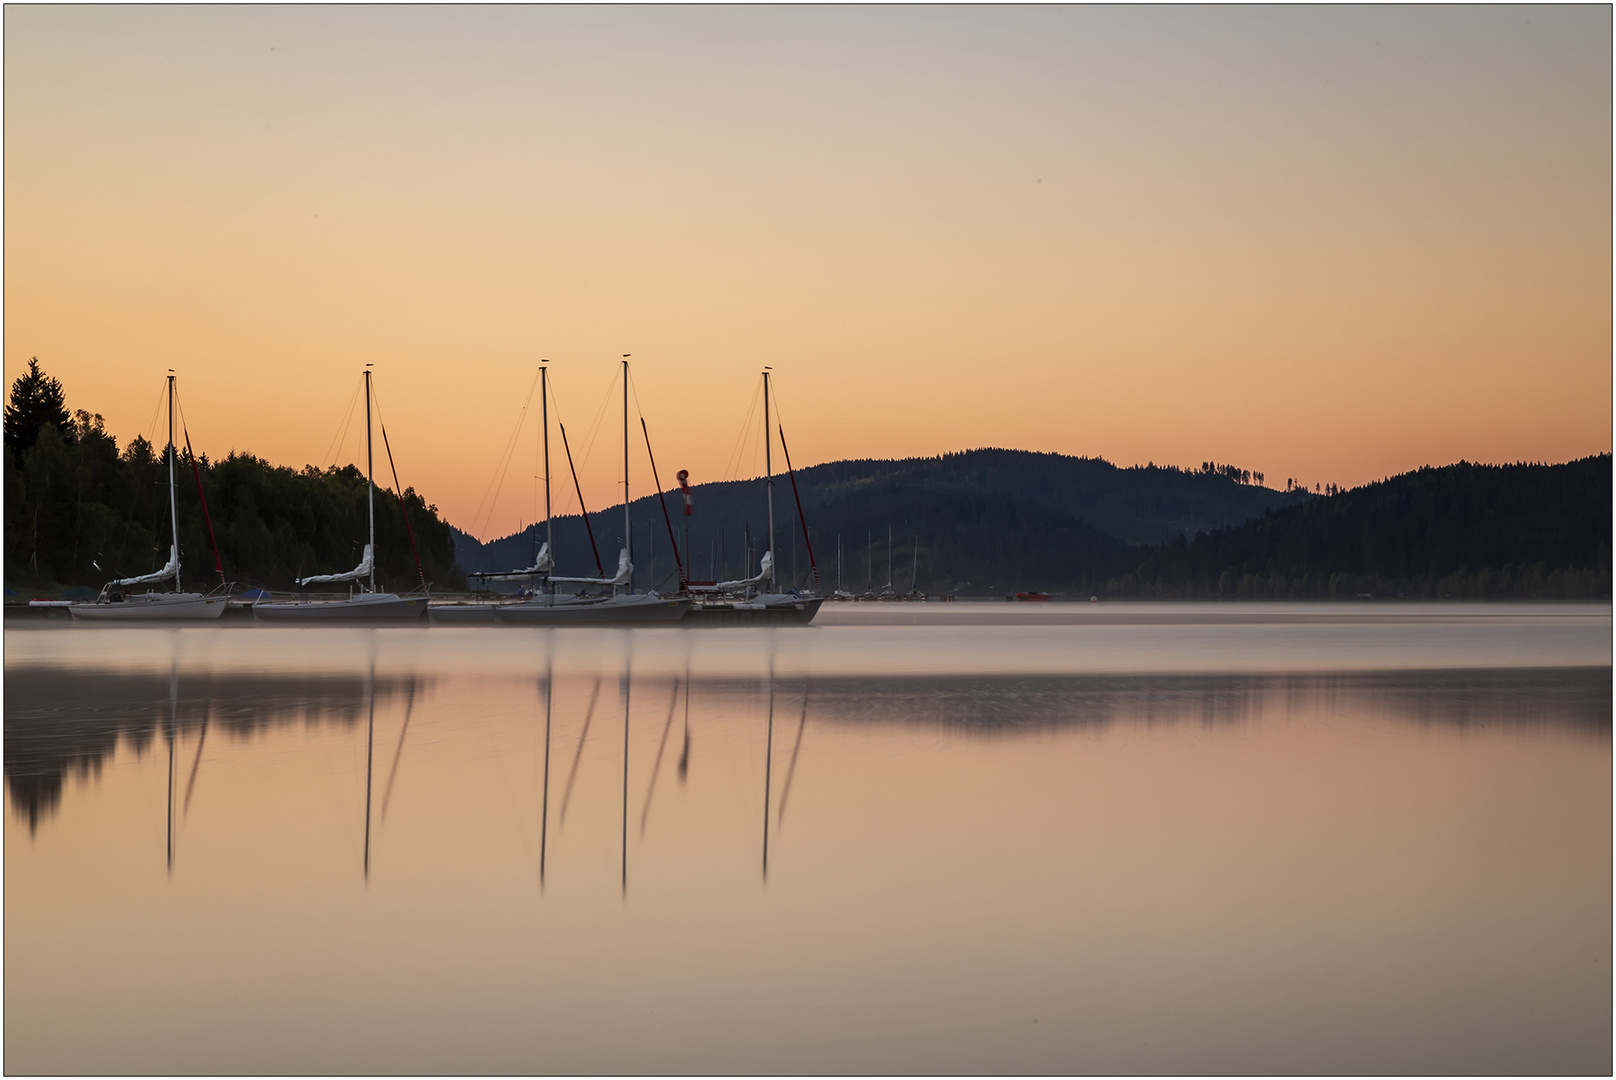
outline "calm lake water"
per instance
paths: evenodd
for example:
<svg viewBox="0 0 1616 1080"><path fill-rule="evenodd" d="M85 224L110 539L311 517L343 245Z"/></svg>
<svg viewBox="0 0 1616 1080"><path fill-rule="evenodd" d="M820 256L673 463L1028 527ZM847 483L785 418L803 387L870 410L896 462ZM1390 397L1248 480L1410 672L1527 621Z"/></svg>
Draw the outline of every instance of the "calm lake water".
<svg viewBox="0 0 1616 1080"><path fill-rule="evenodd" d="M811 628L682 630L404 629L8 629L5 633L5 1068L7 1072L1075 1073L1608 1073L1612 1066L1611 608L1607 606L1022 605L829 606Z"/></svg>

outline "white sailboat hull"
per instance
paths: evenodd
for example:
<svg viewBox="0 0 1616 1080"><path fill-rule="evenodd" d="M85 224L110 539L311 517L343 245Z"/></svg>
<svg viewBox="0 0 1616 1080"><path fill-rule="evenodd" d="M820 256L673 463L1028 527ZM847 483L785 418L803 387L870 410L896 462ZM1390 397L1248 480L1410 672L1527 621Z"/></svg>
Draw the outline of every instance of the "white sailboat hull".
<svg viewBox="0 0 1616 1080"><path fill-rule="evenodd" d="M450 603L434 605L429 609L429 617L433 622L455 625L492 625L498 623L497 612L503 609L530 605L540 607L573 607L598 603L598 600L581 598L574 595L562 593L553 595L539 595L526 600L511 600L487 603Z"/></svg>
<svg viewBox="0 0 1616 1080"><path fill-rule="evenodd" d="M567 625L590 625L677 624L691 605L689 599L670 599L651 594L616 596L593 602L550 604L545 597L536 601L499 606L496 612L496 620L503 624L552 626Z"/></svg>
<svg viewBox="0 0 1616 1080"><path fill-rule="evenodd" d="M403 597L390 593L361 593L348 597L291 601L261 601L252 606L254 618L264 621L301 622L398 620L421 619L427 612L426 596Z"/></svg>
<svg viewBox="0 0 1616 1080"><path fill-rule="evenodd" d="M718 597L706 598L692 607L686 620L688 625L709 626L760 625L805 625L812 622L825 598L818 596L793 596L786 594L767 594L748 600L735 600Z"/></svg>
<svg viewBox="0 0 1616 1080"><path fill-rule="evenodd" d="M222 595L206 595L198 593L146 593L129 595L120 601L97 600L71 603L67 609L75 619L116 622L218 619L226 610L228 598Z"/></svg>

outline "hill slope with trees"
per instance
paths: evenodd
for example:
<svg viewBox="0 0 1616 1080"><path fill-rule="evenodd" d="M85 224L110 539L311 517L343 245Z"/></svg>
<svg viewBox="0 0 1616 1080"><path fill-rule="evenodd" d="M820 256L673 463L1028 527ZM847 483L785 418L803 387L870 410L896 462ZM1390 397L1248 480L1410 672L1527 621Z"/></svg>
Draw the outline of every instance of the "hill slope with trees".
<svg viewBox="0 0 1616 1080"><path fill-rule="evenodd" d="M775 479L776 543L781 584L808 587L812 575L796 497L800 496L825 588L996 594L1026 590L1122 597L1326 598L1354 596L1608 598L1611 594L1612 461L1609 453L1558 465L1458 465L1424 468L1363 487L1321 495L1262 487L1262 477L1230 466L1119 468L1101 460L1001 450L978 450L923 459L832 462ZM140 436L121 448L96 414L68 410L64 388L34 364L14 384L5 415L5 572L8 589L44 592L65 585L95 588L110 578L152 572L167 560L167 468L164 453ZM287 469L243 453L192 463L180 442L180 543L188 588L218 582L196 483L206 494L227 580L285 590L297 576L346 570L359 561L366 531L365 478L355 467ZM668 589L677 581L663 503L697 579L734 579L754 574L766 545L765 484L757 479L695 486L695 515L686 519L678 492L634 500L635 587ZM541 524L485 545L451 527L411 489L404 495L426 579L437 587L464 588L463 571L512 569L530 564L545 529ZM614 569L622 531L621 506L554 520L559 572L581 576ZM387 488L377 488L378 579L385 587L409 590L419 583L399 501Z"/></svg>
<svg viewBox="0 0 1616 1080"><path fill-rule="evenodd" d="M916 536L923 552L922 589L1009 588L1020 580L1080 589L1120 569L1117 560L1130 542L1153 541L1246 521L1268 510L1308 500L1307 492L1265 489L1249 471L1207 463L1196 471L1156 465L1122 468L1100 459L998 449L982 449L916 459L837 461L797 472L796 482L822 569L833 571L838 536L844 548L844 581L852 588L866 588L871 559L882 563L872 587L886 585L886 530L893 529L893 561L912 568ZM767 520L764 483L751 479L693 485L695 514L685 520L677 493L667 503L683 547L686 524L695 578L742 578L761 556ZM637 584L671 582L674 568L661 508L654 496L633 500ZM531 525L520 533L483 544L457 531L457 556L466 570L491 571L529 565L544 527ZM775 476L775 506L781 571L805 584L809 568L789 476ZM593 573L595 564L581 516L558 516L554 524L558 564L566 574ZM604 565L614 565L622 531L622 507L593 511L588 518ZM859 574L851 573L856 549ZM976 534L965 538L965 521Z"/></svg>
<svg viewBox="0 0 1616 1080"><path fill-rule="evenodd" d="M1428 467L1269 514L1241 525L1154 547L1115 586L1119 594L1245 597L1405 596L1410 597L1609 597L1611 593L1612 457L1606 453L1563 464L1482 465L1465 462L1439 468Z"/></svg>
<svg viewBox="0 0 1616 1080"><path fill-rule="evenodd" d="M1359 488L1317 496L1303 494L1248 521L1154 544L1131 544L1043 501L995 491L952 492L864 479L873 473L863 462L858 482L808 483L835 470L806 470L797 477L825 589L836 587L839 543L842 584L851 591L880 590L890 582L894 589L991 595L1033 589L1077 595L1148 598L1518 597L1593 599L1611 596L1611 457L1607 454L1558 465L1456 465L1418 470ZM690 533L692 577L740 578L754 572L765 545L766 514L762 482L754 480L697 487ZM676 577L662 511L654 495L633 503L638 587L669 587ZM781 582L809 585L809 562L789 478L776 479L776 534ZM530 563L543 526L485 545L457 532L457 556L468 569L506 569ZM564 573L594 571L583 520L575 515L555 520L557 556ZM622 519L620 506L590 514L603 565L614 565ZM682 500L672 492L666 502L683 545Z"/></svg>
<svg viewBox="0 0 1616 1080"><path fill-rule="evenodd" d="M4 421L5 575L7 589L44 593L64 586L97 588L109 579L153 572L166 563L170 533L166 452L139 435L121 449L100 416L79 409L69 417L62 385L39 370L37 360L13 386ZM293 577L348 570L359 562L367 531L366 480L356 467L296 470L272 465L249 454L234 453L215 463L198 454L193 466L181 439L176 465L183 585L206 589L221 582L196 485L205 493L226 579L273 589L291 589ZM375 499L378 583L397 590L418 587L419 581L399 501L391 491L378 485ZM449 528L412 488L404 494L426 580L444 586L462 586L465 580L453 567L454 548Z"/></svg>

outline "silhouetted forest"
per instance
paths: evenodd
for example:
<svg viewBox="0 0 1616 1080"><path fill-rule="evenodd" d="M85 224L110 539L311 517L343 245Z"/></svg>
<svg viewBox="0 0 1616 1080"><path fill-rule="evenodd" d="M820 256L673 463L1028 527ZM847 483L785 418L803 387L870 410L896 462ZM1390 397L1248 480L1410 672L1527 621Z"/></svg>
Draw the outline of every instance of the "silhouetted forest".
<svg viewBox="0 0 1616 1080"><path fill-rule="evenodd" d="M42 591L65 585L97 588L108 580L156 571L167 561L170 536L167 454L139 435L121 450L100 416L80 409L67 418L62 386L34 368L14 385L5 420L5 576L8 589ZM237 452L216 463L198 454L194 468L179 433L176 467L183 586L205 589L220 583L197 488L197 475L207 500L227 580L287 590L296 576L345 571L358 564L367 535L365 478L356 467L292 470ZM397 497L379 485L375 496L378 582L394 589L418 588L419 580ZM454 548L448 525L410 488L404 493L427 581L462 588L464 579L453 567Z"/></svg>
<svg viewBox="0 0 1616 1080"><path fill-rule="evenodd" d="M1111 585L1118 595L1257 597L1348 597L1352 596L1608 598L1611 594L1612 458L1608 453L1558 465L1529 464L1428 467L1271 513L1242 525L1151 548L1132 570Z"/></svg>
<svg viewBox="0 0 1616 1080"><path fill-rule="evenodd" d="M1442 598L1603 598L1611 595L1611 457L1603 455L1560 465L1459 465L1423 469L1356 489L1316 496L1297 491L1281 506L1245 522L1155 544L1131 545L1052 505L1060 493L1045 487L1041 501L992 489L1006 474L991 467L976 474L986 491L944 491L837 475L841 462L804 471L798 478L825 589L837 586L837 539L841 540L843 587L859 592L888 585L888 529L892 529L891 584L895 590L995 595L1030 589L1106 597L1341 598L1361 596ZM690 536L694 577L737 578L756 570L766 524L763 483L754 480L697 487ZM670 586L674 571L661 511L654 496L634 501L637 583ZM781 583L808 586L809 564L788 480L776 478L776 532ZM494 569L524 565L533 552L535 529L485 546L457 533L457 553L467 568ZM594 569L580 517L556 519L557 554L568 573ZM1152 471L1106 468L1119 478L1109 504L1176 508L1160 489L1130 496L1121 486ZM621 506L590 515L606 564L611 565L621 533ZM1239 486L1224 473L1179 471L1173 484ZM962 485L971 474L961 455L946 470ZM847 471L864 479L879 473L878 463L865 462ZM667 496L676 529L683 529L678 495Z"/></svg>
<svg viewBox="0 0 1616 1080"><path fill-rule="evenodd" d="M1231 465L1117 467L1103 460L1003 450L979 450L905 461L840 461L804 469L796 478L825 589L841 584L851 591L879 590L890 583L895 590L992 595L1027 590L1119 597L1321 598L1354 596L1603 598L1611 596L1611 458L1608 454L1559 465L1459 465L1422 469L1364 487L1321 495L1262 487L1262 475ZM168 555L167 471L163 454L139 436L120 449L97 415L67 412L63 389L34 365L13 387L5 418L5 569L8 588L43 590L62 584L85 586L159 569ZM353 466L298 471L235 452L221 462L195 461L209 504L227 579L285 590L297 576L347 570L359 561L365 536L365 477ZM696 580L726 580L754 575L767 541L765 485L754 479L694 486L695 515L685 518L677 491L665 496L668 513ZM509 570L529 565L543 535L542 524L486 545L452 528L412 490L405 492L426 579L439 587L464 588L463 571ZM635 587L669 589L678 581L662 508L654 494L633 503ZM179 458L180 536L187 587L215 585L214 560L183 439ZM388 588L407 589L419 584L398 500L380 487L376 497L378 580ZM789 476L774 478L779 582L809 587L810 564ZM558 572L593 577L598 566L581 516L554 521ZM607 507L589 515L601 571L612 571L622 539L622 507Z"/></svg>
<svg viewBox="0 0 1616 1080"><path fill-rule="evenodd" d="M886 530L894 529L895 589L909 592L916 535L921 548L920 589L934 591L1044 586L1080 588L1122 572L1117 556L1129 538L1156 540L1245 521L1267 510L1312 498L1304 491L1281 492L1255 485L1251 471L1209 462L1195 470L1156 465L1122 468L1100 459L985 448L931 458L838 461L806 468L796 478L827 588L834 587L836 536L842 534L845 584L851 589L865 589L871 536L880 568L871 588L886 585ZM766 546L767 510L761 479L693 484L695 512L688 520L692 575L699 579L734 579L753 573ZM675 571L662 510L653 495L632 502L637 586L667 586ZM482 544L456 531L457 556L465 570L491 571L529 565L543 527L532 525L519 534ZM788 476L775 476L776 533L781 581L809 582L809 564ZM582 518L574 514L555 519L556 555L562 574L581 575L596 572ZM622 533L621 506L592 512L589 520L606 569L613 568ZM666 498L681 548L686 544L682 502L676 492Z"/></svg>
<svg viewBox="0 0 1616 1080"><path fill-rule="evenodd" d="M1304 501L1308 496L1303 490L1279 491L1260 486L1261 473L1206 461L1198 470L1154 465L1119 467L1103 459L999 449L977 449L932 457L882 461L865 459L840 461L805 469L797 475L806 504L815 505L868 488L910 488L946 494L998 494L1035 502L1082 521L1128 544L1159 543L1176 537L1244 522L1271 509Z"/></svg>

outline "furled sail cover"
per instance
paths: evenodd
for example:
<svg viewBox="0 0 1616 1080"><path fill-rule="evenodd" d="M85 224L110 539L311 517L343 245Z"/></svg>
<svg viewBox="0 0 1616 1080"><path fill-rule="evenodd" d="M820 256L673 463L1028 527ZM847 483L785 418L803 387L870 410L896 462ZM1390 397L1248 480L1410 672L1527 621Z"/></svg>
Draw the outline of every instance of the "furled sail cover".
<svg viewBox="0 0 1616 1080"><path fill-rule="evenodd" d="M121 579L110 582L114 586L143 584L157 582L175 576L180 567L179 559L176 547L172 545L168 563L160 570L150 574Z"/></svg>
<svg viewBox="0 0 1616 1080"><path fill-rule="evenodd" d="M373 565L373 546L367 543L364 548L361 562L354 570L340 574L310 576L306 578L298 579L297 584L301 586L317 583L331 583L357 580L368 576L371 572Z"/></svg>
<svg viewBox="0 0 1616 1080"><path fill-rule="evenodd" d="M560 582L622 586L628 586L633 569L630 561L628 549L620 549L619 562L616 575L612 578L553 577L551 581Z"/></svg>
<svg viewBox="0 0 1616 1080"><path fill-rule="evenodd" d="M468 576L482 580L523 580L538 576L547 575L553 568L553 561L550 557L548 541L540 546L534 565L527 569L505 572L474 573Z"/></svg>
<svg viewBox="0 0 1616 1080"><path fill-rule="evenodd" d="M773 550L764 553L760 561L760 572L756 577L718 583L718 588L729 588L753 585L773 578Z"/></svg>

